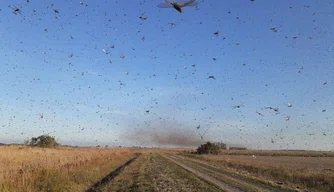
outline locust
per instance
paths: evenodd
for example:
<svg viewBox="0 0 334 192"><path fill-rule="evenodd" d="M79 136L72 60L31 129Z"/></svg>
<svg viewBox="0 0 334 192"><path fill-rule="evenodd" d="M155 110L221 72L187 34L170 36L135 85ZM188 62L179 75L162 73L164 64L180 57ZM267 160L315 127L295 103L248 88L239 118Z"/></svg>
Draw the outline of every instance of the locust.
<svg viewBox="0 0 334 192"><path fill-rule="evenodd" d="M195 0L190 0L183 2L171 2L167 0L165 0L165 2L159 4L158 7L161 8L173 8L177 10L178 12L182 13L183 11L183 7L189 6L193 6L197 5L197 1L196 3Z"/></svg>

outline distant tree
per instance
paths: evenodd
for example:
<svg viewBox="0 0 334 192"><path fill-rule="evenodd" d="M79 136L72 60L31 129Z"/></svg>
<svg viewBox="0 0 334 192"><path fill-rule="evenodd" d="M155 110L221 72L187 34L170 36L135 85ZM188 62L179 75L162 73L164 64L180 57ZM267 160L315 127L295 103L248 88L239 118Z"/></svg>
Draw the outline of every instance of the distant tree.
<svg viewBox="0 0 334 192"><path fill-rule="evenodd" d="M197 148L197 153L200 154L215 154L215 155L219 154L221 148L216 144L214 143L208 142L204 144L203 144Z"/></svg>
<svg viewBox="0 0 334 192"><path fill-rule="evenodd" d="M0 146L7 145L4 143L0 143Z"/></svg>
<svg viewBox="0 0 334 192"><path fill-rule="evenodd" d="M30 140L29 144L30 146L43 147L47 148L51 147L55 147L59 146L59 143L57 143L54 137L47 135L42 135L38 137L32 137Z"/></svg>

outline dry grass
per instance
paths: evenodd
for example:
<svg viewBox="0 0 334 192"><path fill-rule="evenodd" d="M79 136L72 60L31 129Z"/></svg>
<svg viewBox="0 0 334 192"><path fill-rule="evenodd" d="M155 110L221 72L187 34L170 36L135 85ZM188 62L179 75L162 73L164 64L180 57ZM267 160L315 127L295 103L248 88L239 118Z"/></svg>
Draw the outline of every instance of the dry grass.
<svg viewBox="0 0 334 192"><path fill-rule="evenodd" d="M51 149L43 148L37 148L14 146L5 146L0 148L0 191L4 192L19 191L25 192L40 191L83 191L99 180L126 161L133 157L134 157L135 150L123 148L72 148L68 147Z"/></svg>
<svg viewBox="0 0 334 192"><path fill-rule="evenodd" d="M322 151L295 151L281 150L283 151L275 150L277 151L273 150L223 150L222 149L221 154L230 155L247 155L266 156L293 156L312 157L334 157L334 152Z"/></svg>
<svg viewBox="0 0 334 192"><path fill-rule="evenodd" d="M332 157L312 157L290 156L258 156L252 157L251 155L247 156L243 155L219 155L218 157L216 156L217 157L209 156L212 158L216 158L225 160L230 161L260 166L268 166L280 168L281 167L291 169L306 169L320 172L325 171L330 171L330 170L334 171L334 158Z"/></svg>
<svg viewBox="0 0 334 192"><path fill-rule="evenodd" d="M305 188L312 189L316 191L334 191L334 158L330 157L305 157L287 156L284 157L280 156L257 156L254 158L251 156L239 155L206 155L202 156L194 155L190 155L191 157L200 159L211 164L213 164L223 169L232 168L239 172L245 172L251 175L265 180L269 180L290 185L301 188Z"/></svg>
<svg viewBox="0 0 334 192"><path fill-rule="evenodd" d="M158 155L152 155L158 153L188 154L190 157L213 164L222 169L228 168L260 179L283 183L304 188L309 188L315 191L334 191L334 163L333 152L277 151L223 151L224 155L206 155L202 156L189 154L192 149L149 149L111 148L78 148L64 147L51 149L43 148L35 148L19 146L2 146L0 149L0 191L5 192L20 191L24 192L47 191L85 191L92 185L107 175L113 170L135 156L135 153L140 152L146 154L126 168L124 174L112 181L110 185L104 189L108 191L116 186L122 191L122 187L130 191L139 191L143 189L155 190L169 186L172 183L180 188L187 186L201 186L205 188L205 186L185 172L177 166L172 165ZM179 178L178 181L170 180L170 178ZM182 179L187 178L182 185ZM251 157L256 154L256 158Z"/></svg>

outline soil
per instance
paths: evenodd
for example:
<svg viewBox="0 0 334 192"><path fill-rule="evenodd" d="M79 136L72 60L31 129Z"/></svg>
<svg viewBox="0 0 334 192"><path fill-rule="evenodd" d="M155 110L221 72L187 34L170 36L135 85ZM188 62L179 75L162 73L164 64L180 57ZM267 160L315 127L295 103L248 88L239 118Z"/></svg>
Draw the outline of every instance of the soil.
<svg viewBox="0 0 334 192"><path fill-rule="evenodd" d="M257 180L253 178L248 177L226 170L219 169L215 167L204 162L198 161L188 158L177 156L169 156L168 158L173 160L174 162L179 164L186 169L189 167L196 170L193 173L200 177L205 176L204 179L210 178L210 182L211 182L220 187L225 191L259 191L263 192L268 191L278 192L283 191L297 191L289 188L277 185L273 185L273 184L265 181Z"/></svg>
<svg viewBox="0 0 334 192"><path fill-rule="evenodd" d="M133 162L132 164L125 168L123 172L118 176L107 184L104 188L98 191L138 191L153 192L157 191L166 192L175 192L180 191L189 192L187 191L202 192L204 191L209 192L215 192L222 191L220 188L199 177L188 171L157 153L148 153L142 155Z"/></svg>
<svg viewBox="0 0 334 192"><path fill-rule="evenodd" d="M168 153L150 152L144 153L130 164L124 168L122 172L116 177L112 179L104 186L99 188L97 191L140 191L151 192L160 191L164 192L191 191L200 192L204 191L208 192L225 191L237 192L248 191L259 191L263 192L268 191L297 191L295 190L289 189L263 181L264 182L245 177L236 173L230 172L227 170L222 170L199 160L195 160L191 158Z"/></svg>

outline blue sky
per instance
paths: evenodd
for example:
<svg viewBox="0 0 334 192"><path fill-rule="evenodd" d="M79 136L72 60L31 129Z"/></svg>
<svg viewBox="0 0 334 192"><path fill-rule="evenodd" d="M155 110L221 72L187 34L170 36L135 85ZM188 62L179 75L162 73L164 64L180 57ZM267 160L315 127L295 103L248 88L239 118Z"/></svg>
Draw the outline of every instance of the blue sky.
<svg viewBox="0 0 334 192"><path fill-rule="evenodd" d="M197 6L185 7L182 14L171 8L163 9L156 6L163 1L92 1L53 1L31 0L28 4L25 0L0 1L0 82L0 119L1 127L0 142L22 142L26 139L43 134L53 135L61 144L88 145L194 146L205 141L222 141L232 145L245 146L256 149L295 149L334 150L334 74L334 13L334 3L329 0L307 1L303 0L289 1L242 0L232 1L213 0L209 1L199 1ZM278 108L278 113L266 107ZM238 109L231 106L242 105ZM213 75L216 79L207 79ZM21 10L14 13L17 8Z"/></svg>

